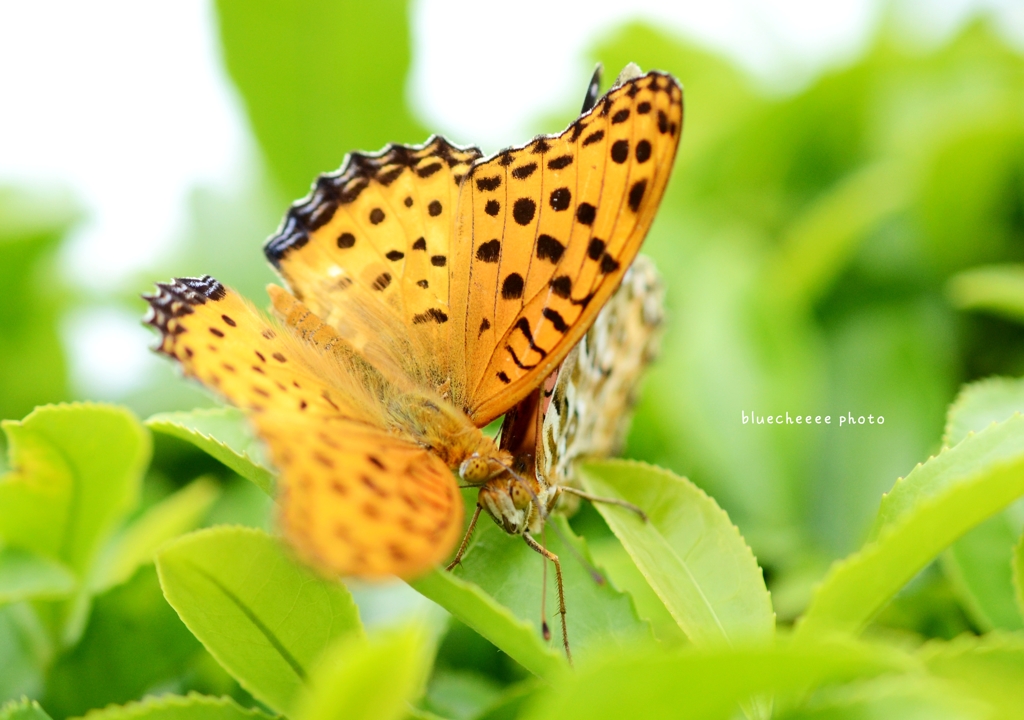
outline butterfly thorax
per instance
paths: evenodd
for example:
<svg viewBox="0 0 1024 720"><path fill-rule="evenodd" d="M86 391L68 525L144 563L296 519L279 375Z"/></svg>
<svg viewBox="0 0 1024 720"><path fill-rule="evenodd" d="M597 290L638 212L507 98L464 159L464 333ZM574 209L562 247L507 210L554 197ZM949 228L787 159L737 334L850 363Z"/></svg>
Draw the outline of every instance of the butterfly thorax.
<svg viewBox="0 0 1024 720"><path fill-rule="evenodd" d="M407 392L392 399L390 414L401 433L411 437L414 442L432 451L451 468L459 471L464 480L475 484L484 481L502 472L509 466L511 459L507 452L500 450L463 412L439 397L430 392Z"/></svg>

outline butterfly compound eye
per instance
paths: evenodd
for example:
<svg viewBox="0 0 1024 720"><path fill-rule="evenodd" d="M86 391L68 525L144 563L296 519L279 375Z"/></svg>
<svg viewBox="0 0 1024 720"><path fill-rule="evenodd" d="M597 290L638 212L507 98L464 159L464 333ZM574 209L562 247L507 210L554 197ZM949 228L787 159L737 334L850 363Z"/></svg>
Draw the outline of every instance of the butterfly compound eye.
<svg viewBox="0 0 1024 720"><path fill-rule="evenodd" d="M471 484L479 484L484 482L492 476L492 472L488 460L482 457L477 456L469 458L462 463L459 469L459 474L461 479Z"/></svg>

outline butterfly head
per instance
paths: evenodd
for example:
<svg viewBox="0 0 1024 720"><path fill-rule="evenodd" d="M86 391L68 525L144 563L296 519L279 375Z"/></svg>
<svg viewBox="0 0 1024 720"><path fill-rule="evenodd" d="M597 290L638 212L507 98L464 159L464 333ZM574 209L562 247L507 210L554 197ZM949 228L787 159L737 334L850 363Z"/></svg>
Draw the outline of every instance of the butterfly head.
<svg viewBox="0 0 1024 720"><path fill-rule="evenodd" d="M488 481L481 487L477 502L492 518L501 527L509 534L518 535L526 531L539 532L547 516L554 507L560 494L560 488L541 482L534 476L523 477L517 473L510 472L502 476Z"/></svg>
<svg viewBox="0 0 1024 720"><path fill-rule="evenodd" d="M505 472L508 466L501 458L491 457L478 453L474 453L459 465L459 475L462 480L471 485L481 485Z"/></svg>

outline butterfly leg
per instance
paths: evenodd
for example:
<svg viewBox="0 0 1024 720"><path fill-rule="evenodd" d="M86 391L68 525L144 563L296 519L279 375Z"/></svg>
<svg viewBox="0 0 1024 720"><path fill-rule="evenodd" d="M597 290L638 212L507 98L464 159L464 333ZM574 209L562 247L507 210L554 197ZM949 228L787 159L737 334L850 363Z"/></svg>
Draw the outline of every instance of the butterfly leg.
<svg viewBox="0 0 1024 720"><path fill-rule="evenodd" d="M562 491L572 494L587 500L593 503L600 503L616 505L627 509L637 514L644 522L648 522L648 517L642 509L633 504L623 500L612 498L605 498L593 495L569 486L562 486Z"/></svg>
<svg viewBox="0 0 1024 720"><path fill-rule="evenodd" d="M557 589L559 602L559 610L561 617L561 624L563 640L563 644L570 666L572 663L572 657L568 639L566 623L566 610L564 598L564 591L561 567L558 556L548 550L535 540L528 531L523 533L524 540L530 548L552 562L555 568Z"/></svg>
<svg viewBox="0 0 1024 720"><path fill-rule="evenodd" d="M478 504L472 518L462 542L454 558L446 567L446 571L450 571L455 567L461 563L461 560L467 548L481 512L482 507Z"/></svg>

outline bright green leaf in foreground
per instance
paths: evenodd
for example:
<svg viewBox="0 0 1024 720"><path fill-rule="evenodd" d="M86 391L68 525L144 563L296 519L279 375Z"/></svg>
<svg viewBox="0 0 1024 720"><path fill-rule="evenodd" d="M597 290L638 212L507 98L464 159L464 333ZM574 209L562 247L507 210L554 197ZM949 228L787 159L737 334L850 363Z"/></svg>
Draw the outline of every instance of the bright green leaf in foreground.
<svg viewBox="0 0 1024 720"><path fill-rule="evenodd" d="M647 524L627 509L597 502L597 508L681 628L694 643L705 645L770 641L774 633L774 616L769 595L756 560L737 529L714 501L690 482L661 469L629 461L606 461L581 465L579 471L586 490L594 495L625 500L642 508L649 518Z"/></svg>
<svg viewBox="0 0 1024 720"><path fill-rule="evenodd" d="M31 701L26 698L16 701L13 700L0 707L0 720L50 720L49 716L36 701Z"/></svg>
<svg viewBox="0 0 1024 720"><path fill-rule="evenodd" d="M546 572L547 578L544 609L551 636L550 647L562 653L561 625L554 566L525 544L523 538L507 534L483 513L470 547L454 574L475 584L520 619L532 625L537 636L541 634L541 614ZM640 620L630 598L603 579L598 583L588 569L594 562L584 541L575 535L564 517L554 517L537 540L559 557L563 576L568 640L575 658L582 659L595 648L611 645L630 646L640 638L652 638L649 625Z"/></svg>
<svg viewBox="0 0 1024 720"><path fill-rule="evenodd" d="M60 563L19 548L1 548L0 553L0 605L30 599L52 599L68 596L74 589L77 582L70 570Z"/></svg>
<svg viewBox="0 0 1024 720"><path fill-rule="evenodd" d="M343 584L321 578L292 558L278 540L258 530L236 527L219 527L189 534L165 547L157 556L157 567L165 596L187 626L221 664L253 695L279 712L288 711L298 690L306 682L311 664L335 638L347 635L361 635L362 631L355 604Z"/></svg>
<svg viewBox="0 0 1024 720"><path fill-rule="evenodd" d="M121 706L112 706L89 712L83 718L87 720L269 720L272 716L253 708L243 708L230 698L225 697L213 698L192 693L186 696L164 695L157 697L147 697L139 702L134 702Z"/></svg>
<svg viewBox="0 0 1024 720"><path fill-rule="evenodd" d="M815 594L798 630L805 633L827 628L857 631L919 571L962 534L1024 494L1024 417L1017 416L971 437L916 468L883 499L873 539L856 553L834 564Z"/></svg>
<svg viewBox="0 0 1024 720"><path fill-rule="evenodd" d="M566 665L561 653L548 647L543 641L533 625L517 617L507 608L488 595L475 584L465 581L442 569L437 569L410 584L419 592L437 603L537 676L553 681L565 672Z"/></svg>
<svg viewBox="0 0 1024 720"><path fill-rule="evenodd" d="M1024 705L1024 634L995 632L981 637L963 635L950 642L933 641L923 646L918 653L929 673L940 678L966 695L971 695L1000 711L1007 720L1020 717L1020 712Z"/></svg>
<svg viewBox="0 0 1024 720"><path fill-rule="evenodd" d="M524 717L530 720L585 720L633 717L649 720L684 718L734 718L738 706L752 696L803 691L824 684L880 675L913 667L914 662L894 650L848 641L801 645L787 643L769 647L747 648L688 648L671 652L636 652L582 669L559 685L539 694Z"/></svg>
<svg viewBox="0 0 1024 720"><path fill-rule="evenodd" d="M407 630L374 636L369 639L355 635L343 638L327 652L312 673L308 690L299 699L292 717L296 720L389 720L404 717L408 710L408 704L421 689L428 670L429 655L423 635L415 630Z"/></svg>
<svg viewBox="0 0 1024 720"><path fill-rule="evenodd" d="M268 494L273 495L274 475L267 462L260 442L252 432L244 414L236 408L223 407L217 408L156 414L145 421L153 431L177 437L196 446L242 476L250 480Z"/></svg>
<svg viewBox="0 0 1024 720"><path fill-rule="evenodd" d="M138 501L142 473L149 460L151 442L147 432L128 410L90 403L40 407L21 421L4 421L2 425L9 441L12 472L0 480L0 537L7 543L65 563L79 576L84 575L97 550L117 523Z"/></svg>

